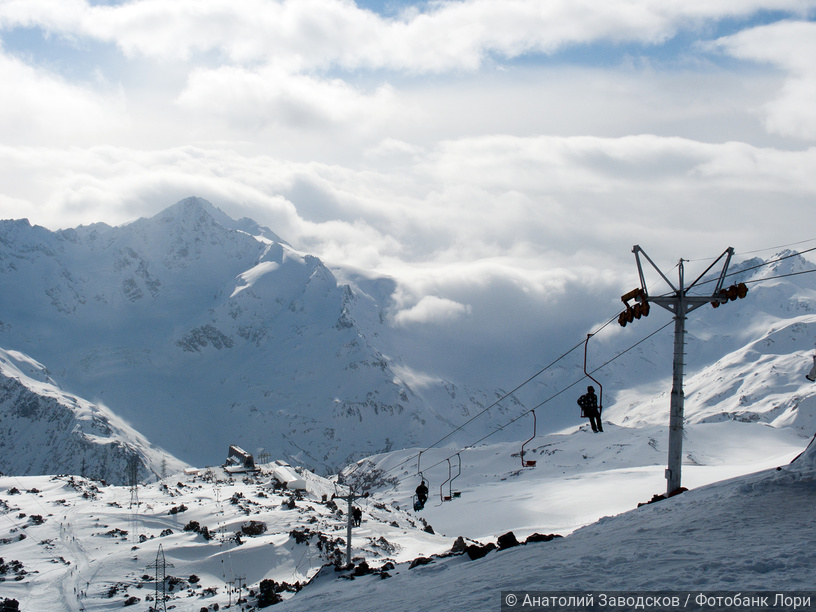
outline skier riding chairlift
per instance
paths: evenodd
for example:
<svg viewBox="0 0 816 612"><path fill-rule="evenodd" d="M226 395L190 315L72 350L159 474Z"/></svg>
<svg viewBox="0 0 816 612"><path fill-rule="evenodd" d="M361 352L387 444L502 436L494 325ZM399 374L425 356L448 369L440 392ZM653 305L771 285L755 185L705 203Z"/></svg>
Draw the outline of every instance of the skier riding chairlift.
<svg viewBox="0 0 816 612"><path fill-rule="evenodd" d="M595 395L594 386L587 386L587 393L579 397L577 402L581 409L581 418L588 418L593 432L602 434L603 430L601 416L603 408L602 402L603 390L601 383L591 376L587 369L587 359L588 343L590 339L594 334L588 334L585 343L583 371L585 375L598 385L600 389L600 398Z"/></svg>
<svg viewBox="0 0 816 612"><path fill-rule="evenodd" d="M602 406L599 406L597 397L594 392L594 386L587 386L587 393L582 396L576 401L581 408L581 417L589 419L592 431L596 433L602 433L603 429L601 419Z"/></svg>
<svg viewBox="0 0 816 612"><path fill-rule="evenodd" d="M421 476L422 480L415 490L416 495L414 497L414 501L413 505L414 511L419 511L423 509L427 501L429 490L425 478Z"/></svg>

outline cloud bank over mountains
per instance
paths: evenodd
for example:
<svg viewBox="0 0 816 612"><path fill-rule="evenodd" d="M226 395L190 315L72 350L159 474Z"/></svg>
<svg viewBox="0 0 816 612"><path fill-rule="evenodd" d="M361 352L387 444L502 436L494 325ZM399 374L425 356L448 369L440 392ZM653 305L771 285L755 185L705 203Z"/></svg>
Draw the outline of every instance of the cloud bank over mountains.
<svg viewBox="0 0 816 612"><path fill-rule="evenodd" d="M630 246L641 243L660 262L714 257L730 244L740 253L810 239L800 225L816 191L814 97L816 74L807 61L813 38L815 1L603 3L512 1L356 3L347 0L199 2L0 1L0 110L0 218L24 218L53 229L101 221L115 225L154 215L169 203L197 193L235 217L256 218L294 246L326 261L387 274L397 281L406 324L413 318L477 318L482 329L503 325L504 314L478 319L478 314L497 308L547 315L588 293L610 306L633 276Z"/></svg>

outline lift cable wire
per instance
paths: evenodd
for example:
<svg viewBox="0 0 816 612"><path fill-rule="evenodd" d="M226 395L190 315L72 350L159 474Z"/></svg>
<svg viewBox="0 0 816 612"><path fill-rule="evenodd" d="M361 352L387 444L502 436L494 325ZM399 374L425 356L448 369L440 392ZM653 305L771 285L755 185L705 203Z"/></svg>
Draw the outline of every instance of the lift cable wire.
<svg viewBox="0 0 816 612"><path fill-rule="evenodd" d="M471 448L480 443L524 417L534 410L551 401L579 383L587 376L583 376L569 385L530 409L529 409L507 423L495 429L486 435L462 449L458 452ZM631 350L640 344L663 330L673 323L673 318L670 321L639 341L594 369L588 373L593 374ZM754 283L763 282L763 281L816 272L816 269L791 273L747 282ZM429 470L443 463L457 454L455 453L425 468ZM415 456L412 456L388 471L395 469L415 458ZM578 347L575 347L559 358L556 362L570 353ZM761 265L766 265L786 258L791 256L787 256ZM606 323L594 333L597 333L610 323ZM496 402L497 404L511 394L508 394ZM444 439L456 432L461 427L449 434ZM434 445L425 449L429 451ZM487 408L492 408L495 404ZM403 478L397 482L402 482ZM535 376L524 383L528 382ZM815 248L810 250L816 250ZM520 385L519 388L524 385Z"/></svg>
<svg viewBox="0 0 816 612"><path fill-rule="evenodd" d="M547 398L532 408L524 412L503 425L495 429L486 435L456 452L425 468L423 471L432 469L445 462L459 453L472 448L502 430L564 393L571 388L580 383L587 377L582 376L566 387ZM665 329L674 322L671 319L669 322L651 333L611 358L601 365L592 370L589 374L593 374L619 358L639 345ZM388 470L386 472L393 471L415 457L413 456L408 459ZM408 476L397 480L401 482L408 479ZM599 331L608 324L605 324Z"/></svg>
<svg viewBox="0 0 816 612"><path fill-rule="evenodd" d="M759 283L765 281L778 279L810 273L816 272L816 268L813 269L796 272L789 273L782 275L747 281L744 282L747 284Z"/></svg>
<svg viewBox="0 0 816 612"><path fill-rule="evenodd" d="M790 247L811 242L816 241L816 237L787 244L747 251L735 252L735 255L743 256L763 252ZM684 261L689 262L712 261L716 259L716 257L699 257L701 258L689 259L684 259ZM806 250L801 252L807 252Z"/></svg>
<svg viewBox="0 0 816 612"><path fill-rule="evenodd" d="M478 413L417 454L409 456L401 462L385 471L391 472L417 459L422 453L435 447L496 406L543 373L565 358L571 353L583 345L585 341L583 340L578 343L546 366L531 376L512 390L508 392ZM595 330L592 335L597 334L617 319L617 314Z"/></svg>
<svg viewBox="0 0 816 612"><path fill-rule="evenodd" d="M396 465L388 469L386 473L391 472L419 458L421 454L435 447L499 404L580 347L586 341L582 340L549 364L475 415L420 452L405 459ZM471 444L467 448L472 447L505 428L579 383L586 377L582 377L554 395L548 398L536 406L524 412L514 419ZM751 271L807 252L816 251L816 246L803 251L790 254L741 270L727 274L726 277ZM667 324L653 332L589 373L596 372L651 337L664 329L674 321L670 320ZM747 281L747 283L754 283L812 272L816 272L814 269L772 277ZM593 337L617 319L617 314L589 335ZM457 454L456 453L426 468L426 470L438 466ZM714 280L701 282L698 285L714 282Z"/></svg>
<svg viewBox="0 0 816 612"><path fill-rule="evenodd" d="M816 247L812 247L812 248L793 253L752 266L748 268L727 273L724 277L725 278L752 271L802 254L814 251L816 251ZM710 279L697 284L698 287L709 283L716 282L716 279ZM744 282L748 283L754 283L761 282L765 280L770 280L770 278L758 279ZM775 278L782 278L789 275L782 275L784 276L772 277ZM788 274L790 275L804 273L800 272L798 273Z"/></svg>
<svg viewBox="0 0 816 612"><path fill-rule="evenodd" d="M726 276L731 276L744 273L750 271L775 263L810 252L816 251L816 247L812 247L812 248L782 256L742 270L736 271L726 274Z"/></svg>
<svg viewBox="0 0 816 612"><path fill-rule="evenodd" d="M435 447L442 442L499 404L547 370L574 351L583 344L583 341L573 347L556 359L523 382L488 406L465 422L452 430L444 436L418 453L407 458L400 463L391 468L388 471L394 470L418 458L422 453ZM603 328L616 319L612 319L603 325L598 331Z"/></svg>
<svg viewBox="0 0 816 612"><path fill-rule="evenodd" d="M794 246L810 242L813 242L816 238L811 238L813 239L809 239L787 244L770 247L764 249L760 249L749 251L739 253L739 255L744 255L757 253L772 250Z"/></svg>

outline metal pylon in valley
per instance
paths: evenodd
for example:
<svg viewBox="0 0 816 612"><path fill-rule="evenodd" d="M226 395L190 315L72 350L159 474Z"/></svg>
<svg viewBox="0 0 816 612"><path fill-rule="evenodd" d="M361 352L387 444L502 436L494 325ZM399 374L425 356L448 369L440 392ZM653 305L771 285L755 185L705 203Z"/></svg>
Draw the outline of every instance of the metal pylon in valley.
<svg viewBox="0 0 816 612"><path fill-rule="evenodd" d="M166 567L173 567L173 563L166 563L162 545L159 544L155 562L148 565L148 569L155 569L155 587L154 604L153 608L154 612L166 612Z"/></svg>

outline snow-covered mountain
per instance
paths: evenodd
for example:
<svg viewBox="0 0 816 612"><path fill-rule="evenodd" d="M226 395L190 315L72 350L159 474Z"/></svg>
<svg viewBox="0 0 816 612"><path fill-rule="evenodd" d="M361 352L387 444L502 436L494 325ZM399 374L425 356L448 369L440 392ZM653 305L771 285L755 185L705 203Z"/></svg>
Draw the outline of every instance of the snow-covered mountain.
<svg viewBox="0 0 816 612"><path fill-rule="evenodd" d="M269 230L246 219L235 222L203 199L188 198L153 217L115 228L100 224L52 232L24 221L0 221L0 346L26 354L46 365L64 389L110 408L154 442L185 461L201 465L221 462L226 446L235 442L255 453L261 449L329 473L366 454L428 443L438 429L484 405L490 396L443 380L415 385L400 355L385 312L395 287L392 281L348 274L354 280L342 283L317 257L297 251Z"/></svg>
<svg viewBox="0 0 816 612"><path fill-rule="evenodd" d="M329 474L351 461L378 452L430 444L483 410L506 392L479 367L470 378L454 380L435 374L433 364L441 359L479 361L482 356L462 354L468 343L448 348L449 354L423 356L410 332L393 323L394 281L360 271L328 269L318 258L298 251L269 230L248 219L233 220L204 200L189 197L151 218L116 227L99 224L54 232L19 221L0 221L0 347L25 354L46 366L60 387L97 405L105 405L152 441L189 464L219 464L228 445L235 443L257 454L261 449ZM766 279L738 303L693 312L687 324L687 413L691 419L698 403L708 406L704 419L748 418L785 411L769 397L782 381L764 382L769 375L790 374L799 385L816 332L816 281L809 275L772 279L813 266L799 255L763 267L757 259L738 263L729 281ZM667 313L654 307L651 316L622 330L613 325L591 340L588 367L608 362L596 375L604 384L606 417L622 423L664 423L671 363L671 327L629 350L623 358L607 361L671 319ZM531 406L546 401L538 411L540 431L556 431L580 422L574 400L583 376L582 352L579 348L445 442L464 446L494 431L491 441L521 439L530 429L525 419L498 430ZM518 354L518 382L541 367L538 355ZM740 386L737 400L719 402ZM721 378L730 381L726 388L709 384ZM801 405L786 395L785 406ZM564 347L554 346L548 352L558 355Z"/></svg>
<svg viewBox="0 0 816 612"><path fill-rule="evenodd" d="M171 455L152 446L144 437L104 406L96 405L59 389L42 365L18 352L0 350L0 473L19 475L69 473L120 484L129 482L135 462L137 480L154 480L163 473L174 473L185 466Z"/></svg>
<svg viewBox="0 0 816 612"><path fill-rule="evenodd" d="M260 592L279 591L281 609L417 610L441 605L450 610L495 610L502 591L767 591L809 591L816 562L808 547L815 534L809 514L815 500L816 446L802 454L816 429L813 409L816 386L804 377L812 364L813 298L808 275L771 279L787 272L761 270L767 281L752 284L750 299L690 316L683 482L690 492L637 508L665 489L669 383L657 375L672 337L664 332L645 342L597 373L607 386L604 434L592 434L586 425L572 425L553 433L541 433L527 445L525 458L537 460L536 468L522 468L519 454L524 437L464 448L449 439L442 448L407 448L372 456L345 470L347 482L358 481L371 495L358 501L364 521L353 532L354 570L319 569L343 556L345 539L345 504L330 504L335 483L300 470L310 490L299 494L276 487L268 465L260 475L230 476L216 469L174 476L139 488L140 506L129 507L130 490L70 476L0 476L0 545L6 582L3 595L21 602L23 609L117 609L128 603L148 606L155 596L156 560L160 543L167 562L169 604L180 610L223 607L241 596L251 608L267 603ZM56 374L16 351L4 351L4 377L25 382L39 396L62 395L92 411L93 407L55 387ZM420 467L431 486L431 498L421 513L410 510ZM613 355L629 342L628 327L593 345L594 351ZM537 533L565 536L487 552L509 530L522 542ZM582 378L565 366L539 387L552 393ZM487 555L479 559L453 552L457 537ZM639 336L664 322L652 315ZM539 413L564 409L565 404L548 403ZM705 351L721 354L706 366Z"/></svg>
<svg viewBox="0 0 816 612"><path fill-rule="evenodd" d="M636 509L665 487L672 328L647 337L671 320L660 310L624 329L610 325L589 344L589 367L604 384L605 434L593 434L579 422L575 398L584 383L581 345L530 383L525 400L512 395L435 448L425 449L505 393L416 373L433 371L399 353L406 336L389 324L393 281L346 270L332 270L249 220L235 221L195 197L154 216L117 228L100 225L53 232L18 221L0 222L0 451L0 555L6 593L34 609L117 609L125 603L150 602L159 543L172 564L172 606L195 611L234 600L229 584L240 576L257 605L263 581L311 583L295 596L284 590L282 609L415 610L445 604L446 609L496 609L501 590L699 590L808 589L816 560L803 543L811 540L816 447L788 466L816 432L816 385L807 380L816 334L816 277L808 260L792 253L738 263L728 281L750 283L747 299L691 313L687 326L683 483L691 492ZM378 571L317 572L324 562L337 560L345 535L344 515L328 501L335 483L300 469L312 489L299 495L276 488L268 472L242 479L214 470L182 474L140 488L141 505L129 509L130 490L72 476L20 476L58 472L123 482L129 456L139 457L143 478L193 465L221 463L231 442L328 473L353 458L371 455L345 472L368 491L352 554ZM510 529L522 540L536 532L567 537L489 553L478 561L449 553L457 537L491 543ZM532 423L525 417L483 441L530 408L536 400L540 432L525 448L536 468L522 468L519 453ZM431 484L431 499L420 515L409 511L420 468Z"/></svg>

